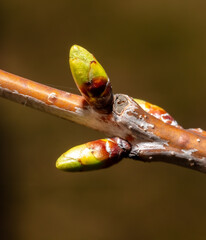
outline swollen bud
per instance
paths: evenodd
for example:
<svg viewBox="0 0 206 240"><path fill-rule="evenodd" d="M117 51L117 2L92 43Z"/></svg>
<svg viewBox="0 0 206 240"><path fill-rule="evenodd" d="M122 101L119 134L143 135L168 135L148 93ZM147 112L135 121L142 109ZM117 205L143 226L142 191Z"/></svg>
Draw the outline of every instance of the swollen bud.
<svg viewBox="0 0 206 240"><path fill-rule="evenodd" d="M162 108L156 105L150 103L143 100L138 99L134 99L136 103L138 103L142 109L152 115L158 119L162 120L163 122L173 126L180 127L176 121L175 121L173 117Z"/></svg>
<svg viewBox="0 0 206 240"><path fill-rule="evenodd" d="M77 45L73 45L70 50L70 54L69 59L70 66L73 77L78 88L81 93L85 98L88 103L98 109L107 109L111 110L113 99L112 89L110 81L105 71L98 61L96 60L94 56L85 49Z"/></svg>
<svg viewBox="0 0 206 240"><path fill-rule="evenodd" d="M86 143L72 148L60 156L56 163L56 167L61 170L75 172L80 171L84 171L95 170L109 167L118 162L124 157L128 156L128 152L131 150L130 144L126 141L116 137L117 138L102 139Z"/></svg>

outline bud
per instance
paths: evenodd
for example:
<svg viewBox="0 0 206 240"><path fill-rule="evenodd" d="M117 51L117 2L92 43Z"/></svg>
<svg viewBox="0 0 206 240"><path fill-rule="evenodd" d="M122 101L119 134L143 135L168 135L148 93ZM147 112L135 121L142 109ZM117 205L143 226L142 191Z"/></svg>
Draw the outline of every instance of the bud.
<svg viewBox="0 0 206 240"><path fill-rule="evenodd" d="M74 172L79 171L84 171L95 170L109 167L118 162L124 157L127 156L131 148L129 143L126 141L116 137L117 138L106 139L102 139L86 143L72 148L60 156L56 163L56 167L61 170Z"/></svg>
<svg viewBox="0 0 206 240"><path fill-rule="evenodd" d="M161 120L165 123L178 127L179 126L177 122L175 121L173 117L162 108L158 106L142 100L138 99L134 99L140 106L142 109L155 117Z"/></svg>
<svg viewBox="0 0 206 240"><path fill-rule="evenodd" d="M103 108L107 109L107 108L111 110L113 99L112 89L110 81L105 71L98 61L96 60L94 56L85 49L77 45L73 45L70 50L70 54L69 59L71 71L76 84L78 88L81 93L85 98L88 103L98 109L103 109Z"/></svg>

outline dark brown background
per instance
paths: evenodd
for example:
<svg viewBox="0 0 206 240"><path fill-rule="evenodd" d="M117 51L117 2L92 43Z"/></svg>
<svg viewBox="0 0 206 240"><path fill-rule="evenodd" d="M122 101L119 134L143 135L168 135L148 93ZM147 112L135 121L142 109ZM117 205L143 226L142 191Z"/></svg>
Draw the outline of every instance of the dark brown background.
<svg viewBox="0 0 206 240"><path fill-rule="evenodd" d="M206 175L186 169L161 163L147 164L126 159L117 165L106 170L75 174L58 171L55 167L55 161L64 151L73 146L103 137L100 133L0 98L0 132L1 140L0 151L1 225L1 239L42 240L69 240L93 239L97 240L144 239L177 239L206 239L206 233ZM68 52L71 45L80 44L95 54L106 70L112 82L114 92L119 92L150 101L167 109L185 127L199 127L206 129L205 89L206 85L206 4L200 0L175 0L171 1L157 0L138 1L134 0L74 1L65 0L53 1L28 1L0 0L0 68L27 78L78 94L70 72L68 62Z"/></svg>

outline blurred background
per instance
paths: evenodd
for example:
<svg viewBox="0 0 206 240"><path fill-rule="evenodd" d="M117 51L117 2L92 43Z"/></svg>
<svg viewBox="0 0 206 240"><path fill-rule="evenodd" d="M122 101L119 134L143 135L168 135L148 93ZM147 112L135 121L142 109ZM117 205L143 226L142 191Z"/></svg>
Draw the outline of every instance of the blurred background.
<svg viewBox="0 0 206 240"><path fill-rule="evenodd" d="M55 161L64 152L73 146L103 137L103 134L12 102L0 98L0 134L1 138L0 151L0 222L0 239L43 240L69 240L93 239L97 240L144 239L188 239L206 239L205 225L206 219L206 176L198 172L162 163L144 163L127 159L106 170L83 173L66 173L55 169ZM206 129L206 110L204 106L206 82L206 2L199 0L188 1L170 0L143 1L131 0L124 1L110 0L99 1L91 0L28 1L0 0L0 68L4 70L44 84L78 94L69 69L68 58L69 48L74 44L79 44L93 53L105 68L112 82L114 93L125 93L131 96L149 101L166 109L184 128L199 127Z"/></svg>

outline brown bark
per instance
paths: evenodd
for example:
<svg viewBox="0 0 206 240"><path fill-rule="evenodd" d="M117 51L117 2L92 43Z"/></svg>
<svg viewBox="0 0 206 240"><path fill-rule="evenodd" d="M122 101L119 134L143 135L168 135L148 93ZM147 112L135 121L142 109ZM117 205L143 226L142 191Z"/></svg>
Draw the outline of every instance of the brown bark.
<svg viewBox="0 0 206 240"><path fill-rule="evenodd" d="M112 113L106 113L95 110L94 108L87 104L83 97L53 88L32 81L1 70L0 71L0 96L14 101L19 103L54 115L86 126L103 132L110 136L120 137L128 141L132 147L129 157L135 159L146 161L161 161L175 164L203 172L206 172L206 138L201 131L193 130L186 130L180 127L175 127L163 122L146 112L129 96L121 94L116 94L114 98L113 109Z"/></svg>

